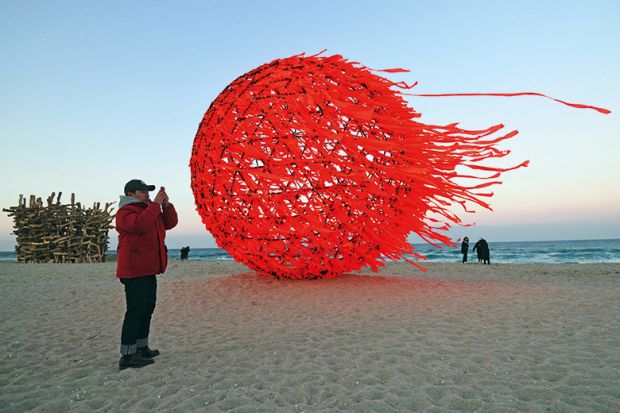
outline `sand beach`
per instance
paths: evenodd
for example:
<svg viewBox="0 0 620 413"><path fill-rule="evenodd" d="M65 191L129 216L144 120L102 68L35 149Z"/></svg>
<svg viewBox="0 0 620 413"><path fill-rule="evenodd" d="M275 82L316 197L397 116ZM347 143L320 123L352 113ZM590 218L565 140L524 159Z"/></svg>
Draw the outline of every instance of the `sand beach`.
<svg viewBox="0 0 620 413"><path fill-rule="evenodd" d="M620 411L620 264L428 264L425 274L406 264L389 264L379 274L365 271L328 280L298 281L276 280L258 276L240 264L222 261L172 261L166 274L159 277L158 306L154 315L150 344L163 352L150 367L118 371L118 350L124 303L122 286L114 277L115 264L34 264L0 263L0 406L1 412L101 412L200 411L261 412L469 412L616 412Z"/></svg>

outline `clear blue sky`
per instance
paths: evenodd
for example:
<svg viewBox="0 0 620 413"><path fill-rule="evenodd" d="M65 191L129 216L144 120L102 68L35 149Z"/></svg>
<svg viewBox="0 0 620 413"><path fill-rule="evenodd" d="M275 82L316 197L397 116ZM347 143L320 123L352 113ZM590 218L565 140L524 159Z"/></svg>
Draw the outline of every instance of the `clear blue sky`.
<svg viewBox="0 0 620 413"><path fill-rule="evenodd" d="M222 89L236 77L275 58L325 49L375 68L404 67L412 72L391 76L394 80L419 81L417 93L485 91L491 92L536 91L575 102L592 104L612 109L615 113L605 116L589 110L576 110L539 98L409 98L411 105L430 123L461 122L465 127L480 128L501 122L521 133L503 146L514 151L504 165L530 159L531 167L507 174L492 201L495 212L465 216L476 227L453 229L450 236L484 236L490 240L620 238L620 78L620 1L243 1L115 2L3 0L0 4L0 129L1 207L14 206L20 193L47 197L52 191L75 192L82 203L117 201L126 180L137 177L156 185L164 185L180 213L181 225L169 234L169 245L215 246L194 209L188 164L194 133L207 107ZM3 213L0 217L0 250L13 250L12 221ZM111 247L116 248L116 233L111 232Z"/></svg>

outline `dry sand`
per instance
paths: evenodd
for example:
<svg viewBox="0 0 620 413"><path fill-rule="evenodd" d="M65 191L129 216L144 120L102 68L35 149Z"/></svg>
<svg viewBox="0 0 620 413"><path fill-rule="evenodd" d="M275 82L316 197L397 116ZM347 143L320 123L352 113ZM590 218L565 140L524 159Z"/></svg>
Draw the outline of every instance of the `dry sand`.
<svg viewBox="0 0 620 413"><path fill-rule="evenodd" d="M124 304L122 285L113 277L116 264L32 264L0 263L0 412L128 411L347 412L432 411L620 412L620 264L529 265L429 264L427 274L404 264L392 264L378 274L365 272L329 280L279 281L258 276L237 264L229 262L171 262L168 273L159 277L159 297L151 334L151 344L162 351L155 364L142 369L118 371L118 347Z"/></svg>

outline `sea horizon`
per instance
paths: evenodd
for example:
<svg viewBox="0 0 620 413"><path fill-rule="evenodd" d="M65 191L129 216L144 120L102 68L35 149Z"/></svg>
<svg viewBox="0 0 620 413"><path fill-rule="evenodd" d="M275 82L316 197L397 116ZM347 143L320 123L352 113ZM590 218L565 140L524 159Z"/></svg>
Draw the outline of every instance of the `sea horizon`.
<svg viewBox="0 0 620 413"><path fill-rule="evenodd" d="M620 262L620 238L612 238L610 239L563 240L533 241L505 241L489 242L492 263L611 263ZM460 243L455 241L455 247L442 245L437 247L427 243L419 242L411 243L416 252L425 256L427 260L419 260L420 263L437 262L461 262ZM225 250L218 247L194 247L190 246L189 259L206 261L213 260L234 260ZM14 251L0 251L0 261L17 261ZM476 254L472 250L476 240L472 238L470 242L468 261L473 262L478 262ZM168 253L170 259L180 259L180 248L169 248ZM109 260L115 260L117 249L109 249L106 255ZM407 256L411 260L413 257Z"/></svg>

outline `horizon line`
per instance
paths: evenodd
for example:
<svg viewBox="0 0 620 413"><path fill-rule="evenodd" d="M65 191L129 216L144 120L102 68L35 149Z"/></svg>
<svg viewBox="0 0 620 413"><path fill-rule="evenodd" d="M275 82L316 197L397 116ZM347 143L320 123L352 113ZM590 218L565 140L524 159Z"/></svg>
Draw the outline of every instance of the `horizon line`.
<svg viewBox="0 0 620 413"><path fill-rule="evenodd" d="M530 242L563 242L586 241L620 241L620 238L593 238L591 239L561 239L539 240L523 240L501 241L490 241L493 243L507 243ZM198 249L220 249L226 251L226 250L222 248L217 246L213 247L204 247L200 246L191 248ZM409 243L412 245L426 245L433 246L432 244L424 242L416 242L414 243ZM0 250L0 253L14 253L14 250ZM445 247L449 247L449 245L442 244L439 248ZM117 249L109 249L106 251L117 251ZM179 249L177 248L169 248L172 249ZM456 241L455 245L459 243Z"/></svg>

